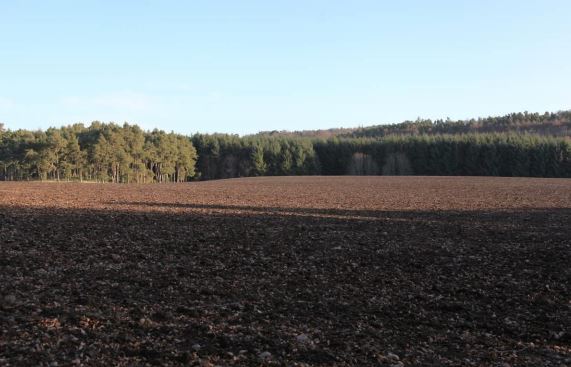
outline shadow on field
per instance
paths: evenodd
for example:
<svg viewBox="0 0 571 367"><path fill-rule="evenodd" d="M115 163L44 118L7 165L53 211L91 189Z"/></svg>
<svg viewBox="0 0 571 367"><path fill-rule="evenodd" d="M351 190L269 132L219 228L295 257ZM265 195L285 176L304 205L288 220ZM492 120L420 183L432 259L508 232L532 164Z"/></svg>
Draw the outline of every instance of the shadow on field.
<svg viewBox="0 0 571 367"><path fill-rule="evenodd" d="M521 211L370 211L151 203L116 203L142 207L150 210L97 210L0 207L0 321L0 364L70 363L74 360L103 364L188 364L209 359L216 364L260 365L259 353L271 352L270 362L285 363L372 365L391 362L383 357L389 352L398 354L406 365L455 365L467 363L488 364L502 361L519 365L560 364L568 357L564 349L554 349L553 345L568 345L571 339L566 328L571 315L568 305L571 277L568 261L571 254L571 209L537 209ZM153 208L184 208L181 212L158 211ZM207 214L204 210L222 210Z"/></svg>
<svg viewBox="0 0 571 367"><path fill-rule="evenodd" d="M350 218L360 218L369 219L376 218L417 220L421 221L444 220L451 222L471 221L477 217L479 222L525 223L536 224L543 224L551 222L552 218L566 217L571 219L571 208L530 208L517 210L509 209L493 210L429 210L360 210L329 208L270 207L238 205L230 205L187 203L149 202L123 202L109 202L105 204L131 206L154 209L181 209L196 210L225 211L229 214L236 212L248 212L269 215L276 215L323 216L334 216Z"/></svg>

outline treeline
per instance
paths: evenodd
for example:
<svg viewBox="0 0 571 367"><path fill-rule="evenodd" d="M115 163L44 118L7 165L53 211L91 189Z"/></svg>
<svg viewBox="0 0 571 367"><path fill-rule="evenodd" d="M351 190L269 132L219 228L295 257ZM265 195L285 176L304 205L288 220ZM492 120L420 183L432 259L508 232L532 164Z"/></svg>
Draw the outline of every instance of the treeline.
<svg viewBox="0 0 571 367"><path fill-rule="evenodd" d="M305 175L312 175L319 174L321 170L313 142L308 139L274 137L256 137L252 136L241 138L239 136L222 134L208 135L197 134L192 137L192 141L198 152L197 170L201 179L227 178L248 176Z"/></svg>
<svg viewBox="0 0 571 367"><path fill-rule="evenodd" d="M134 125L120 125L95 122L88 127L78 124L57 129L51 128L45 131L5 130L0 125L0 180L86 180L117 183L180 182L196 179L204 180L252 176L299 175L459 175L506 176L571 177L571 138L524 133L392 134L381 137L333 137L328 139L291 136L277 136L257 135L243 137L223 134L185 136L158 130L147 132ZM552 118L542 115L547 120Z"/></svg>
<svg viewBox="0 0 571 367"><path fill-rule="evenodd" d="M322 169L322 174L330 175L349 174L372 175L455 175L478 176L519 176L542 177L571 177L571 141L565 138L545 137L527 134L487 134L400 136L390 136L383 139L332 139L315 143L315 147Z"/></svg>
<svg viewBox="0 0 571 367"><path fill-rule="evenodd" d="M371 126L360 128L343 128L323 130L289 131L277 131L263 132L256 135L266 136L328 138L332 137L349 138L367 137L376 138L392 135L428 135L451 134L486 133L526 133L553 136L571 136L571 111L561 111L554 113L546 112L542 114L525 112L513 113L502 116L463 120L440 120L420 119L393 124Z"/></svg>
<svg viewBox="0 0 571 367"><path fill-rule="evenodd" d="M571 141L567 138L550 137L527 134L471 134L459 135L388 136L382 139L360 138L342 138L318 139L283 137L241 137L230 135L197 135L192 138L198 153L197 169L204 179L270 175L430 175L526 176L543 177L571 177Z"/></svg>
<svg viewBox="0 0 571 367"><path fill-rule="evenodd" d="M186 181L195 176L196 151L187 136L155 130L151 132L145 132L135 125L124 124L123 126L94 122L89 127L79 124L57 129L51 128L45 131L29 131L25 130L7 131L0 130L0 180L22 180L39 179L91 181L124 183L136 182L140 183L151 182L179 182Z"/></svg>
<svg viewBox="0 0 571 367"><path fill-rule="evenodd" d="M543 114L523 112L510 114L502 116L465 120L441 120L419 119L415 121L407 121L397 124L373 126L359 129L341 136L356 137L382 137L390 135L424 135L483 133L525 133L554 136L571 136L571 111L561 111L556 113L547 112Z"/></svg>

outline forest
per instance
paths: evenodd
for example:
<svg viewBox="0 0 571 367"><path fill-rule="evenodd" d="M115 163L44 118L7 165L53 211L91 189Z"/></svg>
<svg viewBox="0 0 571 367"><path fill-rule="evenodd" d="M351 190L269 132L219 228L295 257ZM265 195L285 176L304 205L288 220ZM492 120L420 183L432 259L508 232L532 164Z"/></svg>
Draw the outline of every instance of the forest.
<svg viewBox="0 0 571 367"><path fill-rule="evenodd" d="M401 123L389 124L355 128L338 128L323 130L286 131L268 131L257 134L267 136L287 136L327 138L336 136L348 138L353 137L381 137L389 135L419 135L482 133L497 133L502 132L527 133L551 136L571 136L571 111L547 112L542 114L536 113L531 113L527 112L512 113L502 116L494 116L483 118L464 120L441 119L437 120L423 119L419 118L414 121L405 121Z"/></svg>
<svg viewBox="0 0 571 367"><path fill-rule="evenodd" d="M43 131L5 130L0 124L0 180L64 180L126 183L175 182L254 176L305 175L450 175L485 176L571 177L571 111L541 114L519 113L468 121L442 121L420 120L391 125L380 125L367 128L327 130L328 133L312 132L274 132L245 136L225 134L198 134L188 136L156 130L144 131L136 125L93 122L88 127L78 124Z"/></svg>
<svg viewBox="0 0 571 367"><path fill-rule="evenodd" d="M124 124L123 126L94 122L88 127L78 124L57 129L51 128L44 131L29 131L25 130L7 131L0 130L0 177L4 180L29 180L34 179L69 180L125 183L170 182L179 182L186 181L195 175L196 150L187 136L155 130L147 133L135 125Z"/></svg>

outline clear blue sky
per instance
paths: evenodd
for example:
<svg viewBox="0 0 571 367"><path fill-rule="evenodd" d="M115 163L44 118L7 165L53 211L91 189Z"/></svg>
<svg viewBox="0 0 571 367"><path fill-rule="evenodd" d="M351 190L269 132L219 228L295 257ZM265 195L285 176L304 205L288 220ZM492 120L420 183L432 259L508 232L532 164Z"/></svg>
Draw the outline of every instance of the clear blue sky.
<svg viewBox="0 0 571 367"><path fill-rule="evenodd" d="M137 123L147 129L156 127L183 133L208 132L252 133L261 130L291 130L355 126L394 122L421 117L459 119L527 110L537 112L571 109L571 0L504 1L500 0L448 1L325 1L266 1L168 1L13 0L0 2L0 120L9 128L43 128L93 120Z"/></svg>

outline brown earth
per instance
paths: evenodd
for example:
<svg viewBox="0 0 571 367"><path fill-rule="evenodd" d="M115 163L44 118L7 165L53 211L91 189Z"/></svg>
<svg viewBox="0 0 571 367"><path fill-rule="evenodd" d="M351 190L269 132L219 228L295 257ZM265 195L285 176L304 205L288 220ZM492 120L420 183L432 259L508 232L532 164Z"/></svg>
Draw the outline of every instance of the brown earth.
<svg viewBox="0 0 571 367"><path fill-rule="evenodd" d="M571 366L571 179L384 177L292 177L240 179L173 185L131 185L51 183L0 183L0 365L167 365L392 366Z"/></svg>

